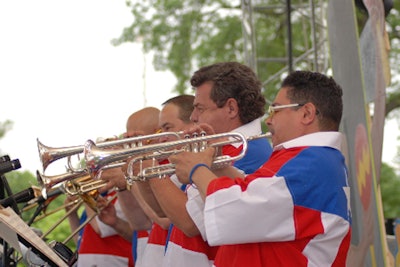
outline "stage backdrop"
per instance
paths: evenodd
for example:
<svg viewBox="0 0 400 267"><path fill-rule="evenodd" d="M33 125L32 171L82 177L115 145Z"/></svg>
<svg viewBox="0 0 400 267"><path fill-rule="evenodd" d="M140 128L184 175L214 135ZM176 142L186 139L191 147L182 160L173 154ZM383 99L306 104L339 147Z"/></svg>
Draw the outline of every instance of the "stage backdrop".
<svg viewBox="0 0 400 267"><path fill-rule="evenodd" d="M346 137L344 151L349 169L349 180L351 188L352 230L351 246L348 259L348 266L356 267L373 266L393 266L393 257L388 250L387 246L382 207L379 189L379 177L381 161L383 134L385 97L385 89L382 47L381 24L384 19L379 13L383 9L382 0L366 0L365 5L369 10L369 20L363 32L361 46L356 22L354 1L346 0L329 0L327 10L328 31L331 63L335 80L341 85L344 91L344 110L341 128ZM373 122L370 121L369 101L375 104ZM368 87L368 96L367 100L366 87Z"/></svg>

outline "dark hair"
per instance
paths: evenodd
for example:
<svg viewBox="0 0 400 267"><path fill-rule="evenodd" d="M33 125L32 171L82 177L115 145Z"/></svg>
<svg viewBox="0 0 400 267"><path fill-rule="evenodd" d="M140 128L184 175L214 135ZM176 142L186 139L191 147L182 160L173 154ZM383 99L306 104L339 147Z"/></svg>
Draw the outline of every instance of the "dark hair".
<svg viewBox="0 0 400 267"><path fill-rule="evenodd" d="M190 82L193 87L198 87L206 82L212 82L213 86L209 97L215 102L218 107L222 107L229 98L233 98L238 102L240 120L244 124L262 116L265 112L265 106L266 102L261 90L261 83L252 69L245 65L235 62L222 62L200 68L193 75Z"/></svg>
<svg viewBox="0 0 400 267"><path fill-rule="evenodd" d="M304 104L309 102L313 103L317 110L321 129L328 131L332 130L337 131L339 127L342 116L343 108L342 98L343 92L339 84L337 84L333 78L317 72L305 71L295 71L287 76L282 83L281 87L284 88L284 87L288 88L287 96L291 101L293 103L297 103Z"/></svg>
<svg viewBox="0 0 400 267"><path fill-rule="evenodd" d="M186 123L189 123L191 114L194 108L193 104L194 100L194 96L192 95L179 95L175 97L173 97L162 103L162 106L165 106L167 104L172 104L176 105L179 109L179 119Z"/></svg>

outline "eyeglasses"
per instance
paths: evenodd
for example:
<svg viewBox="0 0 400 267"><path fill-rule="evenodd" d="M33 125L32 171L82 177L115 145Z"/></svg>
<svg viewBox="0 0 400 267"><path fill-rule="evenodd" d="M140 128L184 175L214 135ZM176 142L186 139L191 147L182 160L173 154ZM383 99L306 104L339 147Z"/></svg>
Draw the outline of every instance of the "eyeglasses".
<svg viewBox="0 0 400 267"><path fill-rule="evenodd" d="M269 106L267 113L268 117L272 117L276 112L282 109L288 108L299 107L303 106L305 104L301 104L296 103L292 104L282 105L273 106Z"/></svg>

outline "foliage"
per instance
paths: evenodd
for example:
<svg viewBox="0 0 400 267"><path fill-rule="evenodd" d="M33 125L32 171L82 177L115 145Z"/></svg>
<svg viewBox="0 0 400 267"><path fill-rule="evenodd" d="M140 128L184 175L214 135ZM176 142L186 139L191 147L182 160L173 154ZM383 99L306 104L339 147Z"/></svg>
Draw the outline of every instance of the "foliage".
<svg viewBox="0 0 400 267"><path fill-rule="evenodd" d="M126 42L141 42L145 52L154 52L153 64L156 70L169 70L177 77L176 91L181 94L190 88L188 81L192 73L200 66L211 64L218 61L233 61L244 62L244 41L242 27L242 12L240 0L187 0L183 1L173 0L131 0L126 3L131 10L133 17L133 23L124 29L122 35L113 41L114 46ZM273 99L280 81L280 76L274 75L281 72L287 66L287 21L284 0L270 0L268 1L257 1L253 8L253 20L255 32L258 76L265 86L264 93L267 101ZM312 45L311 34L312 26L309 22L310 16L310 10L297 8L308 1L300 0L294 0L290 2L293 7L291 21L293 46L292 53L294 58L298 57L306 52ZM400 1L394 1L394 6L387 18L387 26L389 37L391 41L391 63L393 67L398 66L399 59L399 33L400 17L398 13L400 9ZM393 80L388 98L387 113L400 106L399 84L397 80ZM305 60L294 67L305 69L316 69L312 60ZM361 30L366 20L366 13L357 8L358 23ZM317 32L316 40L324 40L324 30ZM316 10L316 15L324 12L321 10ZM393 71L392 76L398 75L398 71ZM271 76L276 78L271 81Z"/></svg>
<svg viewBox="0 0 400 267"><path fill-rule="evenodd" d="M6 122L0 122L0 139L3 138L7 131L11 130L13 125L13 122L9 120L4 121Z"/></svg>
<svg viewBox="0 0 400 267"><path fill-rule="evenodd" d="M400 202L400 177L396 174L394 169L385 163L382 163L381 174L380 184L382 195L382 199L384 215L385 218L400 218L400 208L399 210Z"/></svg>
<svg viewBox="0 0 400 267"><path fill-rule="evenodd" d="M191 75L198 67L221 61L233 61L244 62L241 1L215 1L207 0L199 1L195 0L179 1L172 0L166 1L151 1L129 1L128 5L132 11L134 21L130 26L124 29L122 35L112 42L116 45L126 42L142 42L145 52L154 51L153 65L158 70L171 70L178 80L175 90L179 93L183 93L190 87L188 81ZM285 56L285 44L284 34L285 22L281 10L258 13L255 25L257 29L257 54L261 59L271 55L271 50L277 56ZM285 63L280 62L275 64L260 64L259 76L262 81L267 79L271 74L284 67ZM294 35L300 35L304 29L295 28ZM267 98L272 98L276 88L270 92L268 89ZM304 48L300 46L294 49L296 54ZM270 4L280 4L280 0L273 0Z"/></svg>
<svg viewBox="0 0 400 267"><path fill-rule="evenodd" d="M213 1L209 0L195 1L191 0L185 1L172 0L166 1L146 0L148 1L130 1L126 4L131 8L134 19L132 25L124 29L122 36L113 42L117 45L124 42L133 42L138 41L143 42L144 52L154 51L154 59L153 64L156 70L170 70L177 77L178 83L175 89L182 94L188 86L187 82L193 70L202 65L217 61L237 59L236 52L241 50L240 43L241 31L236 30L241 28L240 13L234 11L240 8L240 1Z"/></svg>
<svg viewBox="0 0 400 267"><path fill-rule="evenodd" d="M387 117L392 111L397 109L400 105L400 75L398 67L400 60L400 1L393 1L393 6L390 12L385 12L387 13L386 20L386 29L388 36L389 42L388 46L390 47L389 56L389 62L392 76L390 85L387 89L386 106L385 113ZM368 18L368 14L366 9L360 8L357 11L357 20L360 34ZM394 114L398 116L398 111Z"/></svg>

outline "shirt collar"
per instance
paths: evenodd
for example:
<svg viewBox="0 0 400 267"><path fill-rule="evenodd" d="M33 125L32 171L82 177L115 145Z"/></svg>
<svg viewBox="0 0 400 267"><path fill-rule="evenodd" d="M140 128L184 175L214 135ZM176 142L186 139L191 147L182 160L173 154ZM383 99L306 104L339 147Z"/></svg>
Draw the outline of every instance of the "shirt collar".
<svg viewBox="0 0 400 267"><path fill-rule="evenodd" d="M295 147L304 146L318 146L331 147L340 151L342 142L343 135L339 132L335 132L331 131L332 132L318 132L305 135L288 141L278 145L274 147L274 151L283 149L287 149Z"/></svg>
<svg viewBox="0 0 400 267"><path fill-rule="evenodd" d="M237 128L231 131L232 132L239 133L243 135L245 137L249 137L259 135L262 133L261 122L261 118L258 118ZM237 143L232 143L232 146L236 147L236 148L240 146L242 144L235 142Z"/></svg>

